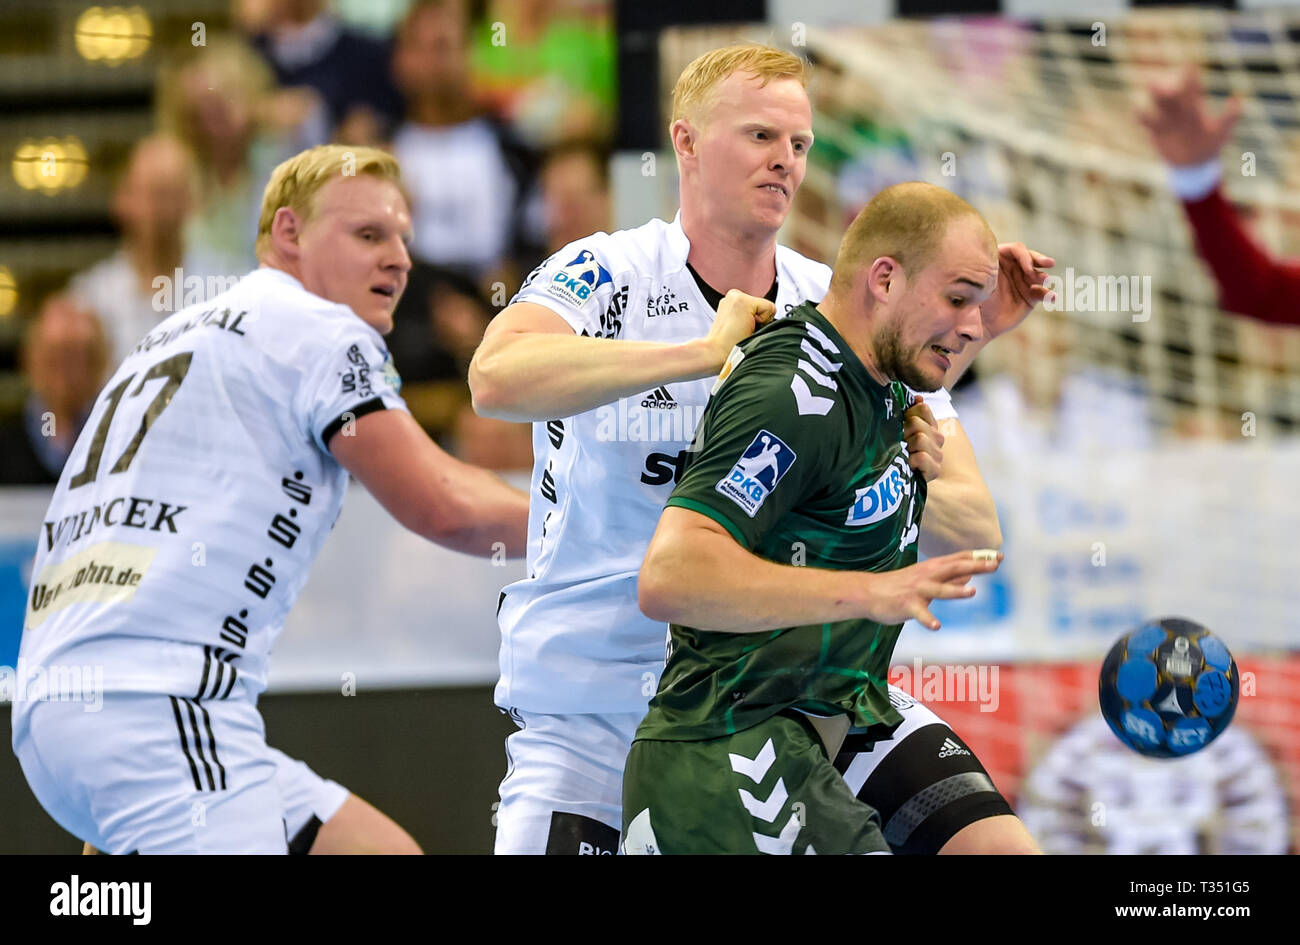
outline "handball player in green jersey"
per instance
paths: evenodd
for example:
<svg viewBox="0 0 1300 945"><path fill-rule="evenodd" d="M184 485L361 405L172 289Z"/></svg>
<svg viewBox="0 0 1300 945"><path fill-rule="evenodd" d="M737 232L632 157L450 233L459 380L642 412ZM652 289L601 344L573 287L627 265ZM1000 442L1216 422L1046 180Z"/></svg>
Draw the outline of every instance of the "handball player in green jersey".
<svg viewBox="0 0 1300 945"><path fill-rule="evenodd" d="M670 656L629 756L624 777L624 851L631 853L889 853L877 811L854 795L832 764L847 733L884 740L901 721L886 687L890 657L904 620L915 618L933 631L940 625L928 608L931 599L972 597L971 576L997 569L1000 553L969 550L915 563L927 482L940 473L942 436L917 392L939 389L954 357L984 336L979 307L998 289L999 253L994 234L973 206L939 187L912 182L885 189L859 214L842 241L828 295L820 304L806 303L738 345L725 367L696 432L683 475L667 504L639 576L641 610L671 625Z"/></svg>

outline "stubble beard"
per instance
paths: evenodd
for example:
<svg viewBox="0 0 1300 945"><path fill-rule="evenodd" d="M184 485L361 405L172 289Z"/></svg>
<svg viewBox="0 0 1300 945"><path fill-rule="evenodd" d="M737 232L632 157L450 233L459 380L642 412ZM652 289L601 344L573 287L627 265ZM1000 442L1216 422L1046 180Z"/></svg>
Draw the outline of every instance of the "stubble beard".
<svg viewBox="0 0 1300 945"><path fill-rule="evenodd" d="M900 381L913 390L921 393L932 392L942 386L942 377L937 383L921 371L917 366L917 362L928 350L928 345L910 352L902 344L900 335L896 327L891 324L880 329L873 341L880 371L892 380Z"/></svg>

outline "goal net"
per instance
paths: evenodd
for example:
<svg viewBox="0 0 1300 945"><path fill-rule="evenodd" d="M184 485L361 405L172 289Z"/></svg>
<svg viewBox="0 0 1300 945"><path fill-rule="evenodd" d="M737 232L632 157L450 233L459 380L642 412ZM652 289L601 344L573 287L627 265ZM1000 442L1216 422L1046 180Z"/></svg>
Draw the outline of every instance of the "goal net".
<svg viewBox="0 0 1300 945"><path fill-rule="evenodd" d="M1164 9L1041 21L982 18L891 21L865 28L774 23L748 29L670 30L661 40L663 102L679 71L694 57L725 42L756 41L790 48L813 62L810 86L816 143L782 243L831 263L846 225L875 192L898 181L925 180L956 192L982 211L1002 241L1018 240L1056 257L1061 300L979 355L974 383L953 396L999 509L1008 559L975 599L935 609L945 628L937 635L906 629L895 658L1001 665L1005 697L995 711L959 701L937 706L987 759L1002 790L1026 804L1044 803L1043 771L1061 762L1051 754L1096 708L1097 668L1110 643L1148 618L1181 614L1211 627L1256 674L1254 695L1244 696L1236 725L1261 748L1289 799L1292 847L1300 835L1300 740L1295 653L1300 647L1300 502L1294 498L1300 471L1300 330L1269 326L1223 312L1166 173L1136 115L1149 83L1196 65L1214 109L1230 95L1242 99L1243 115L1223 155L1225 192L1260 243L1279 256L1300 256L1300 9L1244 13ZM1134 829L1118 847L1161 848L1158 829ZM1102 831L1079 843L1100 850L1122 833ZM1231 842L1203 838L1199 848L1221 850ZM677 192L665 184L667 216Z"/></svg>

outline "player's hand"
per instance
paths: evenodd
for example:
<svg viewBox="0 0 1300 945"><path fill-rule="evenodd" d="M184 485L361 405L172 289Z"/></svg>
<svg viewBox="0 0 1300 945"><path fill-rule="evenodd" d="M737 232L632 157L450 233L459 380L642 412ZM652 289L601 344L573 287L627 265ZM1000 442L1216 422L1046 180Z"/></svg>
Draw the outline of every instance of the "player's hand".
<svg viewBox="0 0 1300 945"><path fill-rule="evenodd" d="M1051 294L1046 285L1048 277L1043 270L1055 266L1055 259L1029 249L1022 242L999 244L999 271L997 289L981 306L980 310L985 336L990 340L1019 326L1034 307Z"/></svg>
<svg viewBox="0 0 1300 945"><path fill-rule="evenodd" d="M972 575L988 573L996 570L1003 558L1003 553L984 550L958 552L924 561L901 569L871 574L871 602L865 617L883 624L897 624L913 618L931 630L939 630L940 623L929 610L931 600L968 598L974 596L976 589L968 584Z"/></svg>
<svg viewBox="0 0 1300 945"><path fill-rule="evenodd" d="M717 314L705 339L717 357L717 368L721 368L735 345L752 335L757 328L771 321L775 315L775 305L769 300L748 295L737 290L730 290L719 304Z"/></svg>
<svg viewBox="0 0 1300 945"><path fill-rule="evenodd" d="M1137 112L1138 119L1147 129L1157 152L1169 165L1182 166L1203 164L1218 155L1229 138L1242 110L1241 101L1235 98L1229 100L1217 118L1209 113L1196 68L1190 66L1180 78L1170 82L1154 82L1147 88L1151 98L1151 107Z"/></svg>
<svg viewBox="0 0 1300 945"><path fill-rule="evenodd" d="M909 462L910 467L923 475L928 483L939 476L942 464L942 446L944 439L931 410L920 397L904 414L904 439L908 446Z"/></svg>

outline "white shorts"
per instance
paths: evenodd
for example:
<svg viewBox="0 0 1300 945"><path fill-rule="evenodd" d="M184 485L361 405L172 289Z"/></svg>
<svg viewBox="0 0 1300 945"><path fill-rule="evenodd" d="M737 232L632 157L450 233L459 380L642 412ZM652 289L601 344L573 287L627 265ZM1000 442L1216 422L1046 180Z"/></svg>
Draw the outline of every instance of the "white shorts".
<svg viewBox="0 0 1300 945"><path fill-rule="evenodd" d="M317 827L338 812L349 792L266 744L263 721L255 706L245 699L205 701L149 694L105 694L99 711L77 702L39 702L14 715L13 747L32 791L49 815L69 832L105 853L244 853L281 854L306 851Z"/></svg>
<svg viewBox="0 0 1300 945"><path fill-rule="evenodd" d="M543 715L511 710L510 714L520 729L506 738L508 771L500 787L500 803L496 817L495 854L616 854L621 823L623 766L643 712L602 715Z"/></svg>
<svg viewBox="0 0 1300 945"><path fill-rule="evenodd" d="M621 828L622 777L625 760L643 713L604 715L539 715L512 709L509 714L521 728L505 740L509 769L501 785L495 852L499 854L556 854L615 853ZM889 738L868 742L863 735L850 734L834 763L856 796L879 811L886 839L898 853L936 853L951 836L973 821L1012 811L972 752L939 716L899 688L890 685L890 702L905 720Z"/></svg>

